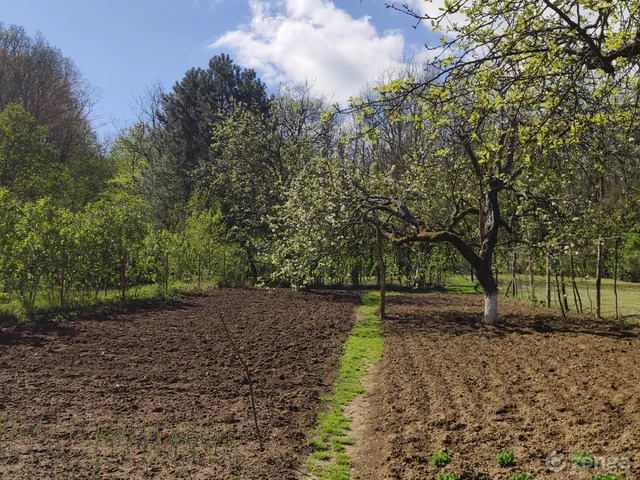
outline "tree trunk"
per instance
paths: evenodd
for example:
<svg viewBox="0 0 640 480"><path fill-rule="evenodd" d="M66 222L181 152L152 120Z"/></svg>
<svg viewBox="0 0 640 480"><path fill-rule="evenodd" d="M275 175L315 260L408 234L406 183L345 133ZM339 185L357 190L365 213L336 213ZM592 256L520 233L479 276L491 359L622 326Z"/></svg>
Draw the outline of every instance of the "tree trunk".
<svg viewBox="0 0 640 480"><path fill-rule="evenodd" d="M501 218L499 206L499 182L492 178L489 183L489 188L486 194L485 200L486 204L486 216L479 258L477 263L476 276L483 290L485 305L485 313L482 321L486 325L495 325L498 321L498 281L497 268L495 280L491 273L491 268L492 260L498 240L498 235L501 222Z"/></svg>
<svg viewBox="0 0 640 480"><path fill-rule="evenodd" d="M378 267L379 276L380 294L380 319L383 320L385 319L385 314L386 300L385 296L386 292L385 267L384 262L383 250L382 233L379 227L376 230L377 236L376 247L377 251Z"/></svg>
<svg viewBox="0 0 640 480"><path fill-rule="evenodd" d="M249 263L254 284L258 284L258 274L253 255L249 247L245 247L245 249Z"/></svg>
<svg viewBox="0 0 640 480"><path fill-rule="evenodd" d="M486 325L495 325L498 320L498 291L497 284L492 275L490 266L486 265L480 265L480 269L476 270L476 277L483 289L484 303L484 316L482 322Z"/></svg>
<svg viewBox="0 0 640 480"><path fill-rule="evenodd" d="M353 266L350 273L351 279L351 284L354 288L359 286L359 267L360 266L357 265Z"/></svg>
<svg viewBox="0 0 640 480"><path fill-rule="evenodd" d="M483 321L484 325L493 325L497 323L498 317L498 294L496 290L494 293L484 292L484 297L485 307Z"/></svg>

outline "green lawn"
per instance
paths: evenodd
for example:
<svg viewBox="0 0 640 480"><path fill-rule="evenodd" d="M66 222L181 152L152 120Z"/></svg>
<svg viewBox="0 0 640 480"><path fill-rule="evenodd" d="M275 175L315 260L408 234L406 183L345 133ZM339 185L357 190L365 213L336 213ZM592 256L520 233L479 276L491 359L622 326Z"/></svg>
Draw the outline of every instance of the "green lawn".
<svg viewBox="0 0 640 480"><path fill-rule="evenodd" d="M618 304L619 318L625 321L640 322L640 283L622 282L618 280ZM591 278L587 279L581 278L576 279L579 293L582 300L583 312L589 314L595 314L596 297L595 279ZM609 319L615 319L616 313L615 306L614 283L613 279L602 279L602 317ZM470 278L457 275L447 279L447 290L466 292L474 291L475 284L470 282ZM518 299L529 302L529 282L528 275L518 273L516 277L518 289ZM535 276L535 292L538 305L543 305L546 297L546 280L544 276ZM570 279L565 278L567 298L570 311L575 312L575 306ZM499 292L504 293L510 280L510 274L499 274ZM552 277L551 307L559 308L555 278ZM478 286L475 291L480 291Z"/></svg>

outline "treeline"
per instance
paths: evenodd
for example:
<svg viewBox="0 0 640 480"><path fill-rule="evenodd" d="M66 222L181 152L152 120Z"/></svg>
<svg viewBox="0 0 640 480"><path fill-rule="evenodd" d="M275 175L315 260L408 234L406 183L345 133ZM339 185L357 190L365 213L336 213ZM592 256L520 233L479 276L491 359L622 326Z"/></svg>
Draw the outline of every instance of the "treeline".
<svg viewBox="0 0 640 480"><path fill-rule="evenodd" d="M516 264L544 276L548 260L561 272L593 270L598 236L620 239L616 266L620 279L640 279L640 174L637 112L639 85L633 64L606 74L562 55L552 61L534 47L535 62L507 53L484 60L482 74L455 55L422 63L411 60L363 86L361 96L342 109L313 94L313 84L284 86L271 95L254 71L240 68L226 54L213 57L206 68L193 68L168 91L155 84L136 100L136 121L107 146L99 144L89 122L94 95L70 60L40 37L30 38L22 28L0 28L0 186L3 216L0 225L0 286L7 296L19 297L26 310L33 309L40 294L62 305L71 295L94 296L107 289L126 292L127 286L156 284L165 288L169 279L234 285L352 283L393 278L407 285L441 282L449 272L473 273L488 296L496 292L495 270L513 271L513 251L527 261ZM524 8L503 11L499 4L486 14L500 17L532 14ZM612 266L611 250L604 251L604 269ZM563 17L538 16L546 22L562 22ZM510 19L524 31L530 23ZM561 25L544 31L562 32Z"/></svg>
<svg viewBox="0 0 640 480"><path fill-rule="evenodd" d="M2 214L0 225L0 286L6 302L16 298L28 315L42 306L49 308L111 295L116 289L123 299L130 287L155 284L165 289L174 281L228 285L280 283L274 259L275 249L271 221L296 175L317 155L330 155L339 145L339 123L321 118L330 105L312 95L312 85L283 87L276 95L269 95L254 71L241 69L226 55L213 57L207 69L192 69L167 93L157 84L136 99L138 121L120 132L108 146L100 143L91 127L92 106L98 98L72 62L40 36L31 37L19 26L0 27L0 199Z"/></svg>
<svg viewBox="0 0 640 480"><path fill-rule="evenodd" d="M200 285L204 281L229 286L243 285L246 280L242 275L244 254L227 241L222 218L203 212L188 217L184 228L179 232L155 229L136 210L126 210L102 200L88 205L80 211L73 212L66 208L54 206L47 198L25 203L15 201L4 191L0 196L0 207L3 213L0 234L3 239L3 254L0 258L0 272L5 290L16 295L27 314L35 313L39 295L47 307L65 308L69 303L77 304L109 296L109 289L118 288L120 299L125 300L129 286L156 284L166 291L170 282L180 281Z"/></svg>

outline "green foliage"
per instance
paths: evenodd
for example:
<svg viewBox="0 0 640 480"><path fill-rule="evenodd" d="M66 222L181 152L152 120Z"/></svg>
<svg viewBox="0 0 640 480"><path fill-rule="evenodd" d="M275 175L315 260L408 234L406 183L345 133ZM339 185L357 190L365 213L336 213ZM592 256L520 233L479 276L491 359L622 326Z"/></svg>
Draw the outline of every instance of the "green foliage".
<svg viewBox="0 0 640 480"><path fill-rule="evenodd" d="M606 474L598 474L593 477L593 480L624 480L627 478L626 475L618 473L610 473Z"/></svg>
<svg viewBox="0 0 640 480"><path fill-rule="evenodd" d="M315 439L310 439L308 443L309 443L309 445L313 451L327 451L328 449L327 445L323 442L321 440Z"/></svg>
<svg viewBox="0 0 640 480"><path fill-rule="evenodd" d="M114 288L130 292L129 287L159 284L166 289L177 280L185 282L241 284L245 276L243 269L243 253L226 240L224 226L220 216L209 211L195 211L188 219L182 232L178 234L152 228L139 211L119 206L103 200L86 206L82 211L74 213L64 208L57 207L45 199L23 204L17 203L7 189L0 189L0 207L4 211L0 223L0 289L19 301L25 316L35 315L40 299L51 306L64 309L72 304L96 303L101 291L106 299ZM2 309L13 317L21 317L22 313L13 307Z"/></svg>
<svg viewBox="0 0 640 480"><path fill-rule="evenodd" d="M17 198L24 200L33 200L54 194L59 186L56 182L62 171L62 167L54 161L56 153L48 144L48 127L37 124L34 118L19 105L9 105L4 111L0 112L0 188L7 188Z"/></svg>
<svg viewBox="0 0 640 480"><path fill-rule="evenodd" d="M587 452L582 451L576 453L572 456L570 460L573 465L577 467L586 468L594 468L597 466L597 462L594 456Z"/></svg>
<svg viewBox="0 0 640 480"><path fill-rule="evenodd" d="M71 59L65 57L59 49L49 44L40 33L30 37L21 26L0 24L0 187L8 186L21 201L48 197L58 205L77 211L89 202L96 201L111 173L110 162L92 128L89 116L96 99L95 93Z"/></svg>
<svg viewBox="0 0 640 480"><path fill-rule="evenodd" d="M451 472L449 473L440 473L436 474L435 479L436 480L460 480L462 479L462 475L456 472Z"/></svg>
<svg viewBox="0 0 640 480"><path fill-rule="evenodd" d="M317 450L312 453L312 458L317 459L315 460L325 461L329 460L331 457L330 453L327 451Z"/></svg>
<svg viewBox="0 0 640 480"><path fill-rule="evenodd" d="M515 474L510 477L511 480L530 480L532 477L530 473L528 472L522 472Z"/></svg>
<svg viewBox="0 0 640 480"><path fill-rule="evenodd" d="M439 468L442 468L448 465L452 462L452 458L445 452L440 452L440 453L433 455L430 460L431 465L435 466Z"/></svg>
<svg viewBox="0 0 640 480"><path fill-rule="evenodd" d="M515 455L513 451L509 450L504 450L499 452L496 458L497 463L502 467L509 467L514 465L515 459Z"/></svg>
<svg viewBox="0 0 640 480"><path fill-rule="evenodd" d="M162 126L162 132L159 138L164 154L153 159L148 173L154 186L156 196L160 196L158 215L166 215L169 209L184 208L191 201L197 190L196 172L208 164L211 158L216 158L215 154L210 157L210 153L214 127L233 114L234 110L239 107L245 107L264 116L268 113L269 105L264 84L259 80L253 70L244 70L235 64L229 56L223 54L212 58L207 69L193 68L187 71L183 79L175 84L171 92L162 95L160 99L161 112L158 119Z"/></svg>
<svg viewBox="0 0 640 480"><path fill-rule="evenodd" d="M41 286L50 285L54 280L58 271L58 263L64 246L70 242L70 228L73 218L67 211L54 207L45 199L26 204L22 209L16 204L11 205L15 210L8 213L13 219L12 231L6 232L2 250L4 254L0 258L0 271L4 280L4 286L8 291L16 293L26 311L32 312Z"/></svg>

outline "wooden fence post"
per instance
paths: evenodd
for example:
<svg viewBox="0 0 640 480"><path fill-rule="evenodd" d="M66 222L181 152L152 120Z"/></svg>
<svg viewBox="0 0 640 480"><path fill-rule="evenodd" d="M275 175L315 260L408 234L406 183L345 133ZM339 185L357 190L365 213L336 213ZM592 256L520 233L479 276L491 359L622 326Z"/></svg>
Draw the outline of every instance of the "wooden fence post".
<svg viewBox="0 0 640 480"><path fill-rule="evenodd" d="M561 297L561 293L559 281L557 272L555 273L556 291L557 289L558 302L560 306L564 320L568 319L566 318L566 312L563 300Z"/></svg>
<svg viewBox="0 0 640 480"><path fill-rule="evenodd" d="M122 289L121 294L121 298L122 302L124 302L126 298L126 272L127 258L126 249L122 256L121 263L121 285Z"/></svg>
<svg viewBox="0 0 640 480"><path fill-rule="evenodd" d="M227 286L226 277L226 247L224 247L223 250L223 287L225 287Z"/></svg>
<svg viewBox="0 0 640 480"><path fill-rule="evenodd" d="M596 278L596 312L595 319L601 319L601 288L602 266L602 256L603 240L601 235L598 240L597 253Z"/></svg>
<svg viewBox="0 0 640 480"><path fill-rule="evenodd" d="M562 299L561 299L564 304L564 309L567 313L569 311L568 298L566 291L565 279L564 270L564 255L561 256L560 275L561 285Z"/></svg>
<svg viewBox="0 0 640 480"><path fill-rule="evenodd" d="M546 307L551 309L551 262L550 247L547 248L546 267Z"/></svg>
<svg viewBox="0 0 640 480"><path fill-rule="evenodd" d="M164 270L164 275L165 291L168 292L168 287L169 279L168 281L169 275L169 256L168 252L165 253Z"/></svg>
<svg viewBox="0 0 640 480"><path fill-rule="evenodd" d="M381 320L385 319L386 301L385 295L386 291L385 267L384 263L383 250L383 241L381 229L378 227L376 227L376 234L377 242L376 240L377 251L378 265L380 281L380 318Z"/></svg>
<svg viewBox="0 0 640 480"><path fill-rule="evenodd" d="M529 249L529 263L528 267L529 279L529 295L532 305L535 305L536 298L535 291L534 265L535 258L534 257L533 239L531 230L528 231Z"/></svg>
<svg viewBox="0 0 640 480"><path fill-rule="evenodd" d="M65 292L66 274L66 270L68 262L68 257L65 249L63 248L61 259L60 283L60 305L64 310L65 304Z"/></svg>
<svg viewBox="0 0 640 480"><path fill-rule="evenodd" d="M620 238L616 238L615 245L615 251L614 258L615 256L614 277L614 288L615 302L616 320L619 320L619 315L618 294L617 290L618 268L618 252L619 248Z"/></svg>

